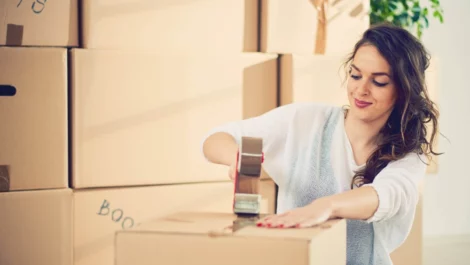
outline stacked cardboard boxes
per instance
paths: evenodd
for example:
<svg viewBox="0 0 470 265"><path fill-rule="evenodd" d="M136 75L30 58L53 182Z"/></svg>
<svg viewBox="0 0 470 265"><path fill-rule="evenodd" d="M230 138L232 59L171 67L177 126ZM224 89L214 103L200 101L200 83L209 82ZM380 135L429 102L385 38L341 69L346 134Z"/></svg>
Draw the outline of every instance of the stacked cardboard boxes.
<svg viewBox="0 0 470 265"><path fill-rule="evenodd" d="M257 54L257 20L258 4L254 1L236 4L231 1L201 1L197 3L155 3L146 0L130 8L128 4L102 1L18 2L13 0L0 4L3 9L0 56L0 100L2 129L0 135L0 211L2 215L0 223L0 264L84 264L114 264L114 231L134 228L147 220L184 210L231 213L233 184L227 179L227 167L212 166L202 158L200 143L203 137L210 128L224 122L258 115L277 106L277 55ZM274 213L275 184L265 175L261 187L263 213ZM163 20L145 20L154 32L145 32L145 27L132 28L132 19L140 19L153 10L152 5L161 9L149 15ZM112 27L119 27L126 24L128 29L121 29L114 40ZM232 17L223 16L226 24L216 23L224 12ZM185 13L186 19L175 20L175 14ZM151 38L150 46L140 47L146 41L141 38ZM222 36L216 33L220 28L228 31ZM79 42L79 27L83 35ZM106 26L108 16L113 20ZM79 8L83 17L77 17ZM172 24L161 22L173 20Z"/></svg>
<svg viewBox="0 0 470 265"><path fill-rule="evenodd" d="M68 77L67 48L78 46L78 23L77 0L52 1L20 1L9 0L0 2L0 46L0 122L2 126L0 136L0 264L73 264L73 213L72 192L69 188L68 173L69 164L68 153Z"/></svg>
<svg viewBox="0 0 470 265"><path fill-rule="evenodd" d="M227 178L227 167L209 164L202 156L201 140L211 128L225 122L256 116L276 107L277 91L277 55L257 53L257 27L258 1L203 0L199 1L142 1L129 3L110 1L83 0L82 5L82 48L71 50L71 104L72 188L85 199L93 193L100 194L101 201L108 200L105 194L111 190L115 194L116 207L124 207L141 222L177 211L192 210L231 213L233 185ZM85 230L85 219L75 225L75 264L114 264L114 231L128 229L131 222L123 219L115 223L111 214L101 220L103 228L108 224L114 224L113 228L99 234L104 229ZM263 213L274 213L275 184L266 176L261 189L264 200ZM135 186L146 185L147 193Z"/></svg>
<svg viewBox="0 0 470 265"><path fill-rule="evenodd" d="M346 94L341 88L341 62L368 25L368 1L310 1L254 0L239 1L225 0L153 0L131 1L93 0L49 2L38 0L28 2L8 0L3 5L3 29L0 33L0 49L0 121L4 127L0 134L0 264L57 264L104 265L121 264L137 253L115 253L115 232L139 230L157 236L148 242L158 241L162 233L206 234L208 225L221 230L230 219L233 185L227 178L227 168L209 164L202 156L200 142L210 128L226 122L257 116L280 105L303 100L323 101L343 104ZM303 263L329 260L329 265L344 259L345 226L340 222L335 224L331 234L313 230L307 235L287 234L255 234L256 239L273 246L279 245L278 237L292 239L292 248L325 244L336 252L311 248L299 254ZM276 193L274 184L265 173L262 188L264 213L274 213ZM182 211L221 213L221 215L194 214L185 217L177 216L175 221L194 223L188 226L174 226L161 221L163 217ZM143 239L122 233L116 245L123 247ZM222 249L235 246L241 237L227 237ZM202 238L201 247L215 243ZM173 251L179 245L168 245L169 254ZM275 259L279 262L286 258L281 256Z"/></svg>

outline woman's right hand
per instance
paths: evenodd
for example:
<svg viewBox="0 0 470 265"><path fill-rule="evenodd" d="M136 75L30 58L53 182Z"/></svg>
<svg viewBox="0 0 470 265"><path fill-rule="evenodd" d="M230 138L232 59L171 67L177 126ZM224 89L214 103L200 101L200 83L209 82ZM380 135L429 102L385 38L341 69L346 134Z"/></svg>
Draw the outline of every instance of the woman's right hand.
<svg viewBox="0 0 470 265"><path fill-rule="evenodd" d="M235 156L231 164L230 164L228 173L229 177L231 180L235 180L235 178L237 170L237 160L238 162L237 156Z"/></svg>
<svg viewBox="0 0 470 265"><path fill-rule="evenodd" d="M228 175L231 180L234 180L235 178L237 167L238 145L235 140L231 135L221 132L223 133L216 133L208 137L205 141L203 147L203 151L205 156L210 162L218 164L225 165L229 167L228 171Z"/></svg>

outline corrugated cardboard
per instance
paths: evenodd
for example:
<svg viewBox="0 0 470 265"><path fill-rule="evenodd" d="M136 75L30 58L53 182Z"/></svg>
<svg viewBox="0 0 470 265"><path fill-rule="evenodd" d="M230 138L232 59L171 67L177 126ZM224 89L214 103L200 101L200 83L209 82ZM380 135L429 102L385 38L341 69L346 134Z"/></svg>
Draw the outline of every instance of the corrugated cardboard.
<svg viewBox="0 0 470 265"><path fill-rule="evenodd" d="M36 0L25 1L21 0L1 0L0 5L0 45L15 46L43 46L66 47L78 47L78 5L77 0L62 0L58 1Z"/></svg>
<svg viewBox="0 0 470 265"><path fill-rule="evenodd" d="M82 0L83 47L89 49L116 49L157 51L165 54L202 53L211 54L215 53L222 54L229 52L254 52L258 50L258 0L154 0L126 1L102 0Z"/></svg>
<svg viewBox="0 0 470 265"><path fill-rule="evenodd" d="M87 190L75 191L75 214L74 265L114 265L114 231L134 229L147 221L180 211L205 211L232 213L233 183L193 184L134 188ZM274 213L274 184L270 181L262 181L261 192L263 199L262 213Z"/></svg>
<svg viewBox="0 0 470 265"><path fill-rule="evenodd" d="M228 213L232 213L233 183L229 182L215 183L107 189L72 190L68 189L0 193L0 264L11 265L37 264L58 265L114 265L114 233L119 230L125 230L138 227L141 223L151 219L160 217L180 211L206 211ZM273 182L264 180L261 185L262 203L262 213L274 213L275 194Z"/></svg>
<svg viewBox="0 0 470 265"><path fill-rule="evenodd" d="M73 203L72 192L70 189L57 189L59 190L29 191L0 193L0 264L5 265L24 265L28 264L43 265L73 265L72 241L73 233L72 227L73 223L73 214L72 207Z"/></svg>
<svg viewBox="0 0 470 265"><path fill-rule="evenodd" d="M280 59L280 101L282 106L294 102L315 102L338 105L338 106L349 105L347 94L347 74L344 65L346 58L345 56L327 55L303 55L296 54L292 55L282 55ZM426 81L431 99L438 103L438 91L437 82L438 73L437 69L438 63L438 59L432 58L430 66L426 72ZM437 173L437 157L434 157L432 163L428 166L427 173Z"/></svg>
<svg viewBox="0 0 470 265"><path fill-rule="evenodd" d="M0 110L0 191L63 188L68 188L67 109L67 50L60 48L47 48L1 47L0 52Z"/></svg>
<svg viewBox="0 0 470 265"><path fill-rule="evenodd" d="M338 105L348 104L347 90L343 84L346 80L346 73L342 65L346 57L338 56L308 55L301 55L296 54L292 55L281 55L280 72L281 77L280 90L280 101L282 106L294 102L312 102L310 101Z"/></svg>
<svg viewBox="0 0 470 265"><path fill-rule="evenodd" d="M311 0L261 0L261 36L260 41L261 51L264 52L287 54L293 53L302 54L314 54L315 48L317 44L317 29L318 23L317 9L313 2L322 2ZM369 26L369 14L370 5L369 0L325 0L327 4L326 13L326 29L325 48L322 54L333 55L350 53L362 34Z"/></svg>
<svg viewBox="0 0 470 265"><path fill-rule="evenodd" d="M202 139L210 129L226 122L259 115L276 107L277 93L277 55L255 53L233 54L207 56L203 55L187 56L160 56L153 53L122 51L106 51L74 49L72 53L72 81L73 167L73 188L193 182L221 180L227 180L227 167L214 165L206 161L202 154Z"/></svg>
<svg viewBox="0 0 470 265"><path fill-rule="evenodd" d="M193 264L216 265L222 264L231 265L243 264L248 265L266 264L279 265L292 264L301 265L328 264L332 265L346 264L346 224L344 220L327 222L330 228L288 229L278 229L262 228L250 225L237 229L236 216L226 213L199 213L183 212L146 223L134 230L120 231L116 233L116 265L125 265L130 264L139 265L162 264Z"/></svg>

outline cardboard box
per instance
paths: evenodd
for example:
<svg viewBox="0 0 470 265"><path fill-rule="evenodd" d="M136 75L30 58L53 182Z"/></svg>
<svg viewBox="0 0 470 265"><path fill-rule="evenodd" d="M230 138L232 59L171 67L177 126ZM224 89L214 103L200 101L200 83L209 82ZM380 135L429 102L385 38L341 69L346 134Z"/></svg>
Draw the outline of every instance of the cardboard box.
<svg viewBox="0 0 470 265"><path fill-rule="evenodd" d="M316 102L336 105L338 106L349 105L347 93L347 80L348 76L344 64L346 60L346 56L328 55L311 55L287 54L280 57L280 101L282 106L294 102ZM432 100L438 103L438 59L435 58L431 60L430 66L426 72L426 81L429 94ZM427 174L437 172L437 157L434 157L433 162L427 167Z"/></svg>
<svg viewBox="0 0 470 265"><path fill-rule="evenodd" d="M156 0L124 1L102 0L83 0L82 5L82 16L83 30L82 34L83 47L89 49L113 49L157 51L166 54L200 53L211 54L215 53L219 54L239 52L258 52L258 21L259 5L258 0L241 0L237 1L229 0L174 0L170 1Z"/></svg>
<svg viewBox="0 0 470 265"><path fill-rule="evenodd" d="M139 265L162 264L202 264L206 265L265 264L279 265L290 264L306 265L321 264L346 264L346 224L344 220L327 222L330 228L288 229L274 229L257 227L253 224L238 225L236 218L233 214L215 213L199 213L183 212L143 224L138 229L116 232L116 265L123 265L132 264Z"/></svg>
<svg viewBox="0 0 470 265"><path fill-rule="evenodd" d="M74 195L75 201L75 214L74 265L114 265L114 245L115 231L134 229L138 228L141 224L153 219L162 217L180 211L206 211L226 213L232 213L233 183L190 184L136 188L89 190L76 191ZM262 213L274 213L274 184L270 181L262 181L261 192L263 199Z"/></svg>
<svg viewBox="0 0 470 265"><path fill-rule="evenodd" d="M321 29L326 31L325 40L317 36L319 22L319 18L317 10L313 3L321 1L307 0L261 0L261 34L260 43L262 52L286 54L294 53L303 54L314 54L315 48L323 43L325 48L322 54L333 55L339 54L344 55L351 52L355 44L360 38L363 33L369 26L369 15L370 5L369 0L324 0L327 4L326 13L326 27ZM317 43L317 40L324 40Z"/></svg>
<svg viewBox="0 0 470 265"><path fill-rule="evenodd" d="M72 191L69 189L58 189L56 190L32 191L10 192L0 193L0 264L5 265L45 264L50 265L72 265L73 259L72 244L73 232L72 228L73 222L73 204Z"/></svg>
<svg viewBox="0 0 470 265"><path fill-rule="evenodd" d="M16 265L31 264L64 265L114 265L114 233L119 230L125 230L138 227L140 223L180 211L206 211L232 213L233 186L231 182L216 183L142 187L130 188L75 190L66 189L0 193L0 211L3 215L0 219L0 264ZM261 181L262 213L274 213L275 195L275 187L273 181Z"/></svg>
<svg viewBox="0 0 470 265"><path fill-rule="evenodd" d="M22 0L2 0L0 3L0 28L0 45L15 46L43 46L66 47L74 47L78 46L78 4L77 0L63 0L57 1L37 0L24 1Z"/></svg>
<svg viewBox="0 0 470 265"><path fill-rule="evenodd" d="M202 154L201 146L203 138L210 129L226 122L259 115L276 107L277 97L277 55L251 53L218 55L172 56L158 55L154 53L121 51L108 51L73 49L72 54L72 100L73 148L73 188L179 183L228 180L227 167L214 165L206 161Z"/></svg>
<svg viewBox="0 0 470 265"><path fill-rule="evenodd" d="M282 55L280 59L280 101L282 106L294 102L317 102L338 105L348 104L347 90L345 84L347 76L346 71L342 66L346 57L338 56L308 55L289 54L287 55Z"/></svg>
<svg viewBox="0 0 470 265"><path fill-rule="evenodd" d="M19 48L1 47L0 52L0 111L0 123L2 128L0 132L0 191L47 189L68 187L68 178L67 95L67 50L60 48Z"/></svg>

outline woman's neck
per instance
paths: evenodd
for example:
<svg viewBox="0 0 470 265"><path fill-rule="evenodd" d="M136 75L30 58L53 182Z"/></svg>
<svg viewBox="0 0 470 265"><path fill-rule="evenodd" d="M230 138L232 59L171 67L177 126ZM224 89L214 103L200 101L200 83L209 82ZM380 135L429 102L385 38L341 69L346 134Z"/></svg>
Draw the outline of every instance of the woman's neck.
<svg viewBox="0 0 470 265"><path fill-rule="evenodd" d="M347 135L351 144L355 150L371 150L376 148L379 141L380 131L384 125L383 122L378 121L376 122L370 122L372 123L362 121L350 115L346 115L344 123L344 127Z"/></svg>

